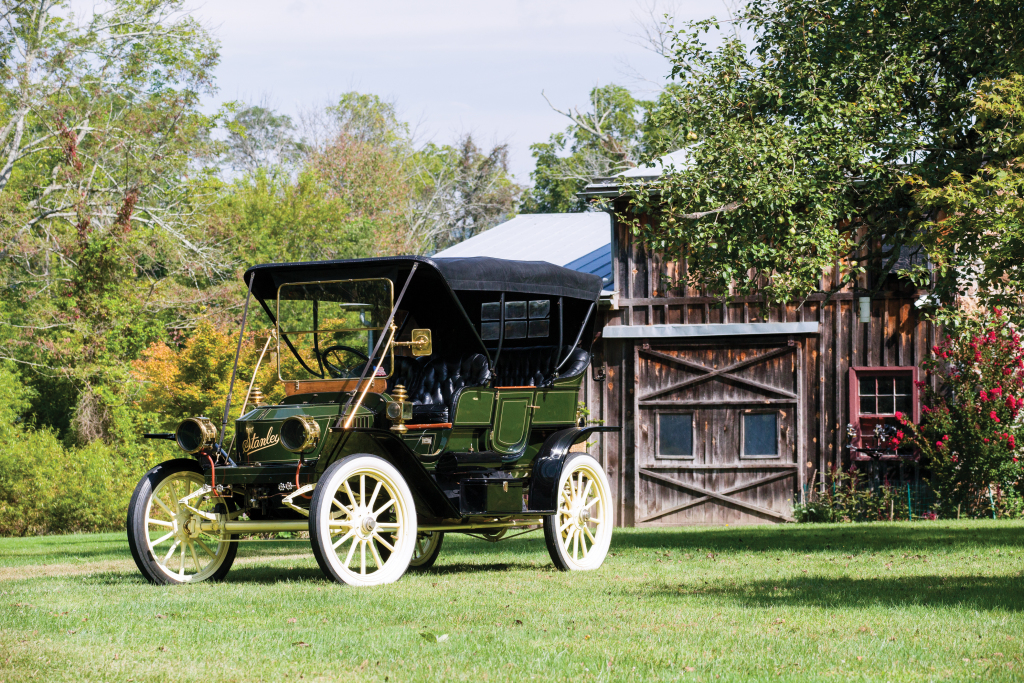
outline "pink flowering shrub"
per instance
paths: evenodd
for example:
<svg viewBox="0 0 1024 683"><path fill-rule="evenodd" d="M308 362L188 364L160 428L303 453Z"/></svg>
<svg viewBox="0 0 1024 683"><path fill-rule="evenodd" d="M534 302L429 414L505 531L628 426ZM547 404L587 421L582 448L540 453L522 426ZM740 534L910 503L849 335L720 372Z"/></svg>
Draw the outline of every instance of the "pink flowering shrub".
<svg viewBox="0 0 1024 683"><path fill-rule="evenodd" d="M914 426L906 416L896 414L905 433L904 444L915 447L926 457L944 514L991 515L992 500L1004 514L1018 514L1021 509L1021 486L1024 479L1024 453L1020 447L1024 430L1024 350L1019 329L997 308L962 325L956 333L932 349L932 357L921 365L940 379L938 392L925 382L920 382L922 420L920 426Z"/></svg>

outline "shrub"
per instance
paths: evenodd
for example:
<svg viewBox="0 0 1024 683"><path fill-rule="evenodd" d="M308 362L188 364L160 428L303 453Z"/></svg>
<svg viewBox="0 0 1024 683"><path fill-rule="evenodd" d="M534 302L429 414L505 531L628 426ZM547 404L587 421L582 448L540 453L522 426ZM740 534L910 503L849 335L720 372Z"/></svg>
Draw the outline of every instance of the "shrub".
<svg viewBox="0 0 1024 683"><path fill-rule="evenodd" d="M961 324L956 333L932 349L932 356L922 366L939 377L942 391L935 391L925 382L918 383L922 398L922 424L916 427L904 416L896 414L906 432L905 444L914 446L924 455L931 470L944 516L954 516L959 513L970 516L990 515L994 506L1003 515L1018 516L1022 506L1021 489L1024 452L1021 443L1023 430L1021 408L1024 403L1024 354L1018 329L998 308L990 312L981 312Z"/></svg>
<svg viewBox="0 0 1024 683"><path fill-rule="evenodd" d="M846 522L896 520L906 520L910 512L907 487L884 485L873 488L866 485L866 477L855 466L846 471L834 467L828 472L823 490L809 490L806 503L795 505L793 513L797 522ZM922 498L930 499L929 491L912 490L914 516L921 516L929 511L920 504Z"/></svg>

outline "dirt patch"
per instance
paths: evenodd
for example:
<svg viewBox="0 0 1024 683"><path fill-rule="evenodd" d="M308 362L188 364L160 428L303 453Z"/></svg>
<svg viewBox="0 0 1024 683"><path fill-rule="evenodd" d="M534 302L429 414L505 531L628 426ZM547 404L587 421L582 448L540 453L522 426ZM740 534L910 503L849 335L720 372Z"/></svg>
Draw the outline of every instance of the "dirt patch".
<svg viewBox="0 0 1024 683"><path fill-rule="evenodd" d="M138 571L133 560L110 560L99 562L92 562L76 564L56 564L30 565L15 567L0 567L0 581L10 581L54 577L83 575L99 573L125 573ZM291 561L311 558L310 552L301 554L273 555L239 558L235 560L233 567L257 565L280 561Z"/></svg>

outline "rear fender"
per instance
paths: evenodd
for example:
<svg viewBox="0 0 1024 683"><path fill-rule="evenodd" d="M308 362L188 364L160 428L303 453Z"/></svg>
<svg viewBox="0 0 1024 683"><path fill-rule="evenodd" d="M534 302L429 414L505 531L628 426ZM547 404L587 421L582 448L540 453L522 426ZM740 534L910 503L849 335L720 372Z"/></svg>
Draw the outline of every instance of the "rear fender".
<svg viewBox="0 0 1024 683"><path fill-rule="evenodd" d="M321 457L317 464L317 475L321 474L332 463L347 456L360 453L376 455L386 460L399 470L412 492L418 515L448 519L461 517L459 510L451 503L430 472L425 469L418 456L396 435L389 431L374 429L356 429L335 431L329 432L322 452L327 457Z"/></svg>
<svg viewBox="0 0 1024 683"><path fill-rule="evenodd" d="M554 513L557 508L558 485L564 464L570 453L570 449L574 444L584 440L595 432L618 432L620 427L593 426L584 428L574 427L561 430L554 433L545 441L534 461L533 471L531 476L527 511L533 513Z"/></svg>

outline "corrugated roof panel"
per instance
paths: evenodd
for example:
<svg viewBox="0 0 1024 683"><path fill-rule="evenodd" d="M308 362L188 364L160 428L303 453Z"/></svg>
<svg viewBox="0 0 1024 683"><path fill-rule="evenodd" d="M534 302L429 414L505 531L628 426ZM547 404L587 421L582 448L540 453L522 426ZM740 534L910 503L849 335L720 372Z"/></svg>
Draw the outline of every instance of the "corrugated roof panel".
<svg viewBox="0 0 1024 683"><path fill-rule="evenodd" d="M606 289L612 285L611 245L611 220L608 214L601 212L567 214L523 214L463 242L435 254L436 258L453 258L482 256L523 261L543 261L582 272L599 275Z"/></svg>

